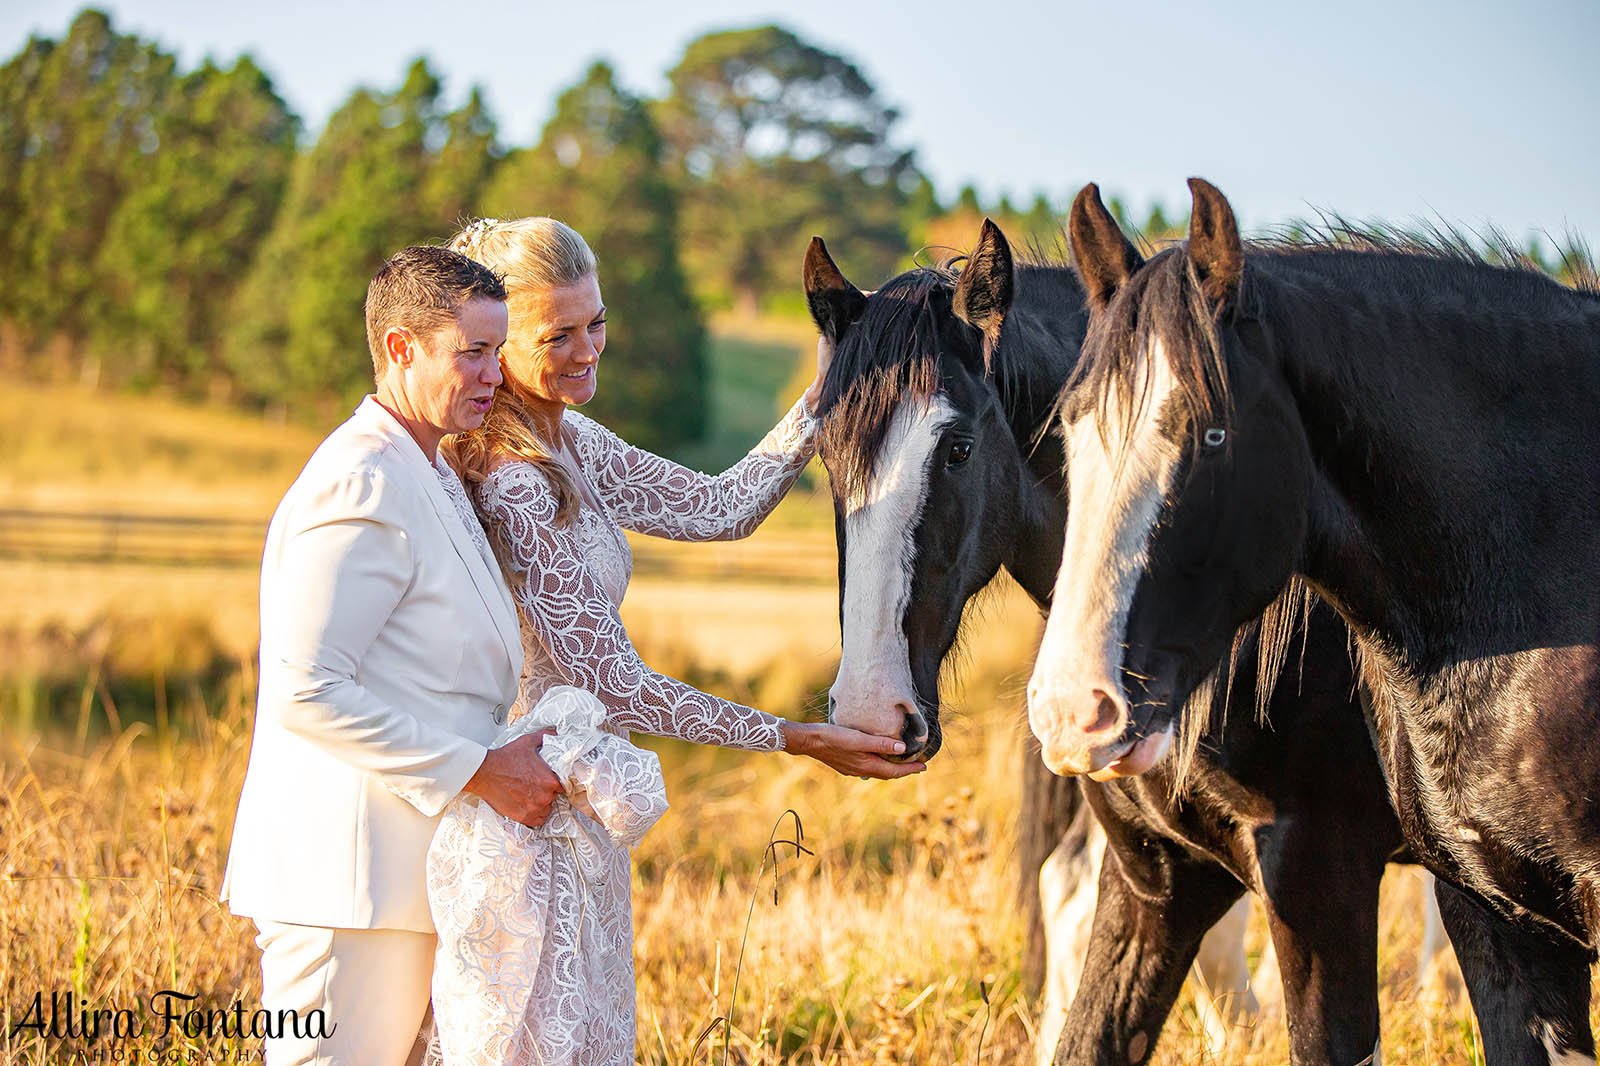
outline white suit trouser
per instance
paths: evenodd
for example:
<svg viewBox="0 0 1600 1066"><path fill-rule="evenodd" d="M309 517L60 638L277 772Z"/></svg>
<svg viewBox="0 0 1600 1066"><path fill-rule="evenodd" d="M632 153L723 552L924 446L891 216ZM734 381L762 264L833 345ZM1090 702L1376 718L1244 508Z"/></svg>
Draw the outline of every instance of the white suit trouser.
<svg viewBox="0 0 1600 1066"><path fill-rule="evenodd" d="M403 1066L422 1049L416 1040L428 1007L436 937L432 934L398 930L336 929L257 920L263 975L262 1006L272 1012L293 1008L303 1020L311 1010L321 1010L332 1035L323 1037L307 1033L297 1038L292 1031L264 1040L265 1066Z"/></svg>

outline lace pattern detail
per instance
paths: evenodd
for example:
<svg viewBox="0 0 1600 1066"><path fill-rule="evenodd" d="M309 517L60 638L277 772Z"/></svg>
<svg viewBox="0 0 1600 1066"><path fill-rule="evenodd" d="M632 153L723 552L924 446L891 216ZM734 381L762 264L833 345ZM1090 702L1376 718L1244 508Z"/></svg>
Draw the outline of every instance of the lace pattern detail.
<svg viewBox="0 0 1600 1066"><path fill-rule="evenodd" d="M683 540L733 539L750 533L785 494L814 451L816 422L799 403L750 455L720 476L707 476L630 446L589 419L569 412L578 463L602 506L583 504L571 526L556 526L556 494L543 472L531 463L509 463L493 471L476 491L489 530L503 539L511 567L524 576L512 584L521 618L525 663L513 725L533 729L544 701L575 687L603 706L602 735L589 756L572 762L570 790L576 801L559 801L544 833L509 822L472 797L463 796L446 811L429 857L429 888L440 945L435 977L435 1028L427 1061L434 1066L626 1066L635 1060L635 1001L628 846L660 815L639 799L655 757L625 742L628 729L730 747L775 751L783 746L780 719L713 696L646 667L631 644L618 613L633 565L623 528ZM557 765L567 756L547 740L541 750ZM455 991L440 1010L440 980Z"/></svg>
<svg viewBox="0 0 1600 1066"><path fill-rule="evenodd" d="M617 600L601 584L596 572L626 573L627 567L616 560L628 550L619 530L608 537L592 518L557 527L555 494L544 473L532 464L510 463L492 472L479 490L492 526L505 541L511 563L522 576L512 589L523 619L524 677L518 701L519 709L530 706L553 684L568 684L593 692L607 708L607 727L675 737L698 743L768 751L781 748L781 725L777 717L703 692L646 666L631 643L617 610ZM591 567L585 547L597 558Z"/></svg>
<svg viewBox="0 0 1600 1066"><path fill-rule="evenodd" d="M429 850L427 868L430 905L439 940L432 984L433 1022L424 1063L434 1066L619 1066L633 1062L635 1049L631 915L627 850L666 810L666 798L657 756L599 729L606 712L590 693L558 686L496 740L495 748L538 728L556 726L540 750L574 800L561 799L544 827L530 828L504 818L475 796L463 793L444 811Z"/></svg>
<svg viewBox="0 0 1600 1066"><path fill-rule="evenodd" d="M465 488L458 475L445 461L442 455L436 454L433 463L435 472L463 523L474 545L483 557L492 564L494 557L484 531Z"/></svg>
<svg viewBox="0 0 1600 1066"><path fill-rule="evenodd" d="M565 417L574 432L579 461L613 518L624 528L644 534L685 541L731 540L748 536L782 499L814 454L818 423L800 400L746 457L719 475L706 475L632 446L598 423L570 410Z"/></svg>

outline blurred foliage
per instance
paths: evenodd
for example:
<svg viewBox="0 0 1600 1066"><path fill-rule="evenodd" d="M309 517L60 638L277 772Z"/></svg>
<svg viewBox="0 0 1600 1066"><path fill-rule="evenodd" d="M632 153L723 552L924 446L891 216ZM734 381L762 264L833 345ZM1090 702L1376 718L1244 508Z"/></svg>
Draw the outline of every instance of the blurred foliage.
<svg viewBox="0 0 1600 1066"><path fill-rule="evenodd" d="M487 214L496 217L547 215L563 219L583 233L598 259L607 313L607 343L600 388L584 411L640 447L667 452L702 438L707 426L706 332L678 255L679 195L663 164L663 143L645 102L617 85L612 68L599 62L561 96L537 146L511 155L500 168L483 201Z"/></svg>
<svg viewBox="0 0 1600 1066"><path fill-rule="evenodd" d="M221 337L228 303L242 279L237 250L253 248L266 235L276 215L288 179L299 124L258 67L246 56L225 72L209 62L172 83L152 125L153 150L111 220L98 262L106 303L93 325L96 347L115 354L115 364L106 368L110 378L135 384L159 383L227 395L232 383L221 360Z"/></svg>
<svg viewBox="0 0 1600 1066"><path fill-rule="evenodd" d="M798 271L809 236L823 234L851 278L869 288L916 261L935 262L968 249L988 215L1019 245L1061 259L1060 203L1044 196L986 201L970 186L945 204L909 149L893 137L900 117L859 65L775 25L710 33L690 43L669 73L665 98L646 101L619 86L610 67L599 62L563 93L536 146L501 148L494 119L476 88L453 110L427 60L415 59L392 89L357 88L312 140L250 56L184 71L161 44L118 32L104 12L84 9L59 40L31 37L0 71L0 366L31 379L163 391L290 413L302 424L325 425L371 385L362 311L366 282L388 254L408 243L444 241L470 215L555 214L577 227L597 250L610 317L610 367L592 413L643 446L700 459L728 450L708 410L729 360L708 358L703 307L804 314ZM1554 248L1537 240L1511 255L1573 284L1593 278L1593 258L1578 244ZM1156 203L1137 214L1114 196L1108 206L1125 230L1153 246L1184 235L1187 221Z"/></svg>
<svg viewBox="0 0 1600 1066"><path fill-rule="evenodd" d="M441 106L441 83L421 58L412 64L402 84L390 94L360 89L334 114L314 147L296 159L284 206L241 288L222 354L246 398L263 403L334 403L346 407L372 385L362 306L367 282L388 255L402 246L445 238L483 183L494 131L476 95L461 113L446 113Z"/></svg>
<svg viewBox="0 0 1600 1066"><path fill-rule="evenodd" d="M923 182L912 151L894 146L889 136L899 114L881 101L874 86L856 66L775 26L708 34L691 43L668 77L672 91L656 108L670 155L684 189L684 247L690 274L715 303L733 302L750 311L772 295L793 290L809 235L823 231L837 246L846 247L867 276L887 276L900 266L908 250L903 214L911 192Z"/></svg>
<svg viewBox="0 0 1600 1066"><path fill-rule="evenodd" d="M174 61L153 44L114 33L106 16L92 9L77 16L61 43L33 38L0 71L0 258L7 283L0 286L0 314L22 329L25 345L60 333L75 341L84 339L96 323L104 321L111 296L100 267L102 249L113 218L159 146L155 120L175 81Z"/></svg>

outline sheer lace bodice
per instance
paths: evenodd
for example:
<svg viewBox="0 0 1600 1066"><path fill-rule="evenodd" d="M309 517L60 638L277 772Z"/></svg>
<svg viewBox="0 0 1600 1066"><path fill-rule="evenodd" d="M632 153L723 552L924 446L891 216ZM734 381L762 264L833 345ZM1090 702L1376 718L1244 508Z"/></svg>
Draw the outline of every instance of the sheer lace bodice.
<svg viewBox="0 0 1600 1066"><path fill-rule="evenodd" d="M630 642L618 613L631 573L632 561L623 528L679 540L735 539L749 534L785 494L814 451L815 421L799 402L747 457L719 476L701 474L630 445L588 418L568 412L579 467L602 507L583 505L571 525L558 527L556 493L543 472L531 463L508 463L494 470L479 488L479 502L494 535L500 536L518 576L513 591L521 613L525 663L517 710L531 706L551 685L568 684L593 692L608 709L607 726L620 733L630 730L731 747L775 751L783 745L780 721L775 716L713 696L648 668Z"/></svg>
<svg viewBox="0 0 1600 1066"><path fill-rule="evenodd" d="M779 718L705 693L642 663L618 615L633 565L624 529L681 540L731 539L748 535L783 497L813 453L816 422L799 402L747 457L719 476L703 475L633 447L582 415L566 413L573 455L589 495L570 524L558 526L556 493L543 471L528 462L497 467L477 488L477 501L492 536L503 538L522 624L525 665L514 716L539 722L543 697L582 689L603 708L596 727L611 734L589 759L577 760L577 783L593 797L638 792L625 735L631 730L732 747L775 751L783 745ZM430 896L444 954L435 975L436 1014L442 972L453 1015L439 1014L439 1034L448 1026L463 1043L435 1036L429 1054L449 1066L628 1066L635 1056L635 1004L628 844L616 811L596 798L593 817L564 804L543 833L513 824L478 802L463 799L449 812L430 856ZM455 1058L451 1047L485 1049Z"/></svg>

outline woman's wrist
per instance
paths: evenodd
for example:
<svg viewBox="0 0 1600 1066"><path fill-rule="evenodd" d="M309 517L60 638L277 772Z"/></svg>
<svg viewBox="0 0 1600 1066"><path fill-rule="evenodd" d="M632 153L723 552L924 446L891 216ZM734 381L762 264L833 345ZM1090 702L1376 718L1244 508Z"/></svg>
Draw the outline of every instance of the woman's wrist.
<svg viewBox="0 0 1600 1066"><path fill-rule="evenodd" d="M813 727L807 723L796 722L784 719L779 721L783 742L783 750L789 753L798 755L809 754L810 741L816 735Z"/></svg>

